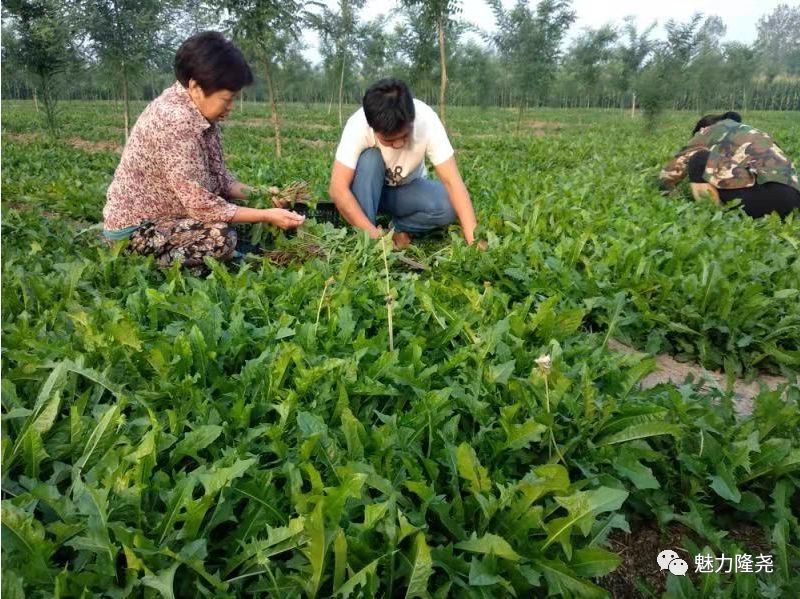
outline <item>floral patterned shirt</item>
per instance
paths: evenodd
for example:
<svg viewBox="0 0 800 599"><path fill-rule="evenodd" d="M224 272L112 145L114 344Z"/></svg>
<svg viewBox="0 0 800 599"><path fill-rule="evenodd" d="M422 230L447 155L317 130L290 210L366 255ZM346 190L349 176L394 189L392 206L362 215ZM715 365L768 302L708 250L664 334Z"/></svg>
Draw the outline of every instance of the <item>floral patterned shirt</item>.
<svg viewBox="0 0 800 599"><path fill-rule="evenodd" d="M124 149L120 162L107 193L107 201L103 211L105 230L117 230L166 217L188 217L204 222L226 222L232 219L237 206L225 200L235 179L226 168L223 161L219 124L208 122L195 106L187 90L177 81L146 107L137 120Z"/></svg>

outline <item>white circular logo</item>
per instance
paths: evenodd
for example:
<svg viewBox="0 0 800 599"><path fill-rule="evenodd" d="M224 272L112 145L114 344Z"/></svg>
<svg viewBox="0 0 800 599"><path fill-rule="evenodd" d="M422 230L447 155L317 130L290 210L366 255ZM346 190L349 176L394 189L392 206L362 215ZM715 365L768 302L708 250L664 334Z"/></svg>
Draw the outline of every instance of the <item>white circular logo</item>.
<svg viewBox="0 0 800 599"><path fill-rule="evenodd" d="M673 575L680 576L685 576L688 569L688 565L686 561L680 558L672 560L669 564L669 570Z"/></svg>
<svg viewBox="0 0 800 599"><path fill-rule="evenodd" d="M688 569L688 565L686 561L680 558L680 556L674 551L670 549L667 549L660 552L657 557L657 562L661 570L667 570L674 575L679 576L685 576Z"/></svg>

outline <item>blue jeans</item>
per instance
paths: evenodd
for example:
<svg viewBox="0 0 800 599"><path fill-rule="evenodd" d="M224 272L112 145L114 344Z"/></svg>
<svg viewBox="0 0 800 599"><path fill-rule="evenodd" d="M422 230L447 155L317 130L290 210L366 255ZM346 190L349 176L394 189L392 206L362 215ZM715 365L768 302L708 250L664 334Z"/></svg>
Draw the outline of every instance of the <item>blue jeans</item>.
<svg viewBox="0 0 800 599"><path fill-rule="evenodd" d="M365 215L375 225L377 213L392 215L394 230L412 233L425 233L450 224L456 221L456 216L444 187L440 182L419 178L405 185L393 186L385 185L385 165L379 149L370 148L362 152L357 163L351 189Z"/></svg>

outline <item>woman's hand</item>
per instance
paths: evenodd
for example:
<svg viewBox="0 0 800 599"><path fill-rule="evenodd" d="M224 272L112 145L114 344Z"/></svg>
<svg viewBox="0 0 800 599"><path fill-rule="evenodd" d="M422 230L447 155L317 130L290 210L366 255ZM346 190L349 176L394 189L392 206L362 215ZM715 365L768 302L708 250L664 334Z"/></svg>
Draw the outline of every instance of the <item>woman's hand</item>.
<svg viewBox="0 0 800 599"><path fill-rule="evenodd" d="M305 217L292 211L280 208L274 208L263 210L266 214L265 222L285 230L297 228L303 224L305 220Z"/></svg>
<svg viewBox="0 0 800 599"><path fill-rule="evenodd" d="M267 191L271 196L271 200L274 207L279 208L287 208L290 204L290 200L287 198L281 198L279 194L280 194L280 189L275 186L270 186Z"/></svg>
<svg viewBox="0 0 800 599"><path fill-rule="evenodd" d="M244 200L248 199L251 194L255 191L252 187L239 182L234 182L231 186L228 191L228 198L233 199Z"/></svg>

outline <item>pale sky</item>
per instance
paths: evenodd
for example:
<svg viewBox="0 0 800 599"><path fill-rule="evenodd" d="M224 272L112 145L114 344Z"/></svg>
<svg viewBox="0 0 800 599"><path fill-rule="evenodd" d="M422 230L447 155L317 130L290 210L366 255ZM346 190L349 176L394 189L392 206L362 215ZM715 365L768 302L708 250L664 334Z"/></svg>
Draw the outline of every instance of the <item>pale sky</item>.
<svg viewBox="0 0 800 599"><path fill-rule="evenodd" d="M742 1L722 2L718 0L664 0L655 2L651 0L573 0L573 7L578 17L570 30L568 40L572 38L586 27L596 28L608 23L620 24L627 15L635 16L640 30L656 20L659 25L655 31L655 37L662 37L664 24L670 19L685 21L695 12L700 12L707 16L716 15L721 17L727 28L725 41L753 42L756 37L756 24L763 15L771 13L781 0ZM494 26L494 16L488 5L482 0L462 0L461 5L463 9L462 18L486 30L492 30ZM386 14L399 3L388 0L368 0L360 16L362 20L368 20L380 14ZM306 32L304 39L309 46L305 55L313 62L320 60L316 48L317 38L314 32ZM335 9L338 4L337 0L322 0L323 4ZM503 0L503 5L508 8L515 4L515 0ZM783 3L794 4L791 0L783 0ZM535 5L535 0L530 0L531 5Z"/></svg>

